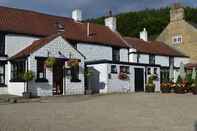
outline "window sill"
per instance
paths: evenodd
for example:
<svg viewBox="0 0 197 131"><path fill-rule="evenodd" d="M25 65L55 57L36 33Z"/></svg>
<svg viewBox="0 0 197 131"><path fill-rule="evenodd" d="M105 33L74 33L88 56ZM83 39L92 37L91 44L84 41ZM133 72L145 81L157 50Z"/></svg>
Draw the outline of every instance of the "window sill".
<svg viewBox="0 0 197 131"><path fill-rule="evenodd" d="M10 80L10 82L27 82L25 80L21 80L14 79Z"/></svg>
<svg viewBox="0 0 197 131"><path fill-rule="evenodd" d="M6 87L8 86L4 84L0 84L0 88L5 87Z"/></svg>
<svg viewBox="0 0 197 131"><path fill-rule="evenodd" d="M48 82L48 80L46 79L36 79L35 82L40 82L41 83Z"/></svg>
<svg viewBox="0 0 197 131"><path fill-rule="evenodd" d="M74 83L81 82L81 80L77 79L71 79L71 82L76 82Z"/></svg>

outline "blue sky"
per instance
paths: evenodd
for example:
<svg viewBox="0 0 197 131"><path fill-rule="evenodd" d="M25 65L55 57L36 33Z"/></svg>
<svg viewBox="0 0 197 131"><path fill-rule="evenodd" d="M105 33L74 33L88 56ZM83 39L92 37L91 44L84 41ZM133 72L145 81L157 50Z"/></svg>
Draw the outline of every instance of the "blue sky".
<svg viewBox="0 0 197 131"><path fill-rule="evenodd" d="M83 17L85 18L89 18L101 16L105 15L108 11L109 9L113 11L114 15L115 14L123 12L141 10L148 8L158 8L167 6L175 2L180 2L188 6L197 7L197 0L0 0L0 5L25 9L37 11L49 14L64 16L66 16L70 17L73 9L78 8L82 10L83 12Z"/></svg>

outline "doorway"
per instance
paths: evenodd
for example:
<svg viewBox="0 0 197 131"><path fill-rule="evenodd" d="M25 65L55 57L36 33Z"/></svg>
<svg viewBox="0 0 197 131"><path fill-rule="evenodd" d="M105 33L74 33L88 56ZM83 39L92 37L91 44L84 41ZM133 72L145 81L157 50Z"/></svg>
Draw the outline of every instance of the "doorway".
<svg viewBox="0 0 197 131"><path fill-rule="evenodd" d="M64 71L64 64L65 62L61 60L56 60L56 62L54 66L53 67L53 95L63 95L63 91L64 85L63 86Z"/></svg>
<svg viewBox="0 0 197 131"><path fill-rule="evenodd" d="M144 92L144 69L142 68L135 68L135 92Z"/></svg>

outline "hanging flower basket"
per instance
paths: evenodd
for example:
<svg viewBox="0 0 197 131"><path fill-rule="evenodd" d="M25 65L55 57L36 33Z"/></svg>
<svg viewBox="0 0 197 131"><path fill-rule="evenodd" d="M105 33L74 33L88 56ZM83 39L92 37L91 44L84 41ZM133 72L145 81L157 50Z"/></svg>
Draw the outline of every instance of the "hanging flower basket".
<svg viewBox="0 0 197 131"><path fill-rule="evenodd" d="M75 59L71 59L67 61L67 65L70 67L78 66L79 64L79 60Z"/></svg>
<svg viewBox="0 0 197 131"><path fill-rule="evenodd" d="M45 62L46 67L51 68L52 68L55 63L56 63L56 59L53 57L48 57Z"/></svg>
<svg viewBox="0 0 197 131"><path fill-rule="evenodd" d="M122 80L128 80L129 78L129 76L125 73L121 72L119 75L119 79Z"/></svg>

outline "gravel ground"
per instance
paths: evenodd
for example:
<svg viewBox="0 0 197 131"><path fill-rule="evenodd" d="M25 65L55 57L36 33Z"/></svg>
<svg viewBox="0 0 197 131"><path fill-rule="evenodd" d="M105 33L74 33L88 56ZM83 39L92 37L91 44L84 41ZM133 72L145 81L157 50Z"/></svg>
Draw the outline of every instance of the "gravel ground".
<svg viewBox="0 0 197 131"><path fill-rule="evenodd" d="M118 94L99 96L86 96L64 97L58 97L45 99L42 103L32 103L10 104L0 104L0 131L194 131L194 126L197 119L197 96L188 95L164 94L154 94L136 93L131 94Z"/></svg>

